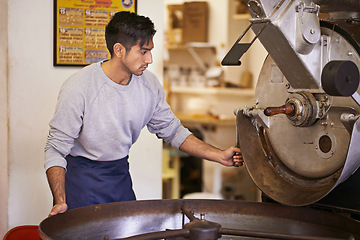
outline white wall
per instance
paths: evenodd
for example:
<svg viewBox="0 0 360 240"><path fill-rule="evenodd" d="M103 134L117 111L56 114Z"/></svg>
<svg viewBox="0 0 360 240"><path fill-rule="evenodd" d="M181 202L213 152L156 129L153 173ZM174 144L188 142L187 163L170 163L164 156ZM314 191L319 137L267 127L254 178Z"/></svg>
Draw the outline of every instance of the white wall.
<svg viewBox="0 0 360 240"><path fill-rule="evenodd" d="M39 224L47 215L51 208L52 199L43 167L44 159L43 152L48 130L48 123L53 114L59 87L67 77L80 69L79 67L53 67L53 1L43 0L24 1L20 0L8 0L8 38L9 46L8 50L9 118L9 185L8 230L18 225L31 224ZM161 156L162 142L146 130L143 131L137 144L130 151L130 166L134 181L134 189L139 199L161 198ZM150 68L162 81L162 15L163 5L162 0L138 0L138 13L149 16L154 22L158 31L154 40L155 48L153 55L155 62Z"/></svg>
<svg viewBox="0 0 360 240"><path fill-rule="evenodd" d="M8 104L7 93L7 41L8 37L7 32L7 0L0 0L0 64L0 237L4 234L1 234L7 230L7 226L8 188L8 115L7 108Z"/></svg>

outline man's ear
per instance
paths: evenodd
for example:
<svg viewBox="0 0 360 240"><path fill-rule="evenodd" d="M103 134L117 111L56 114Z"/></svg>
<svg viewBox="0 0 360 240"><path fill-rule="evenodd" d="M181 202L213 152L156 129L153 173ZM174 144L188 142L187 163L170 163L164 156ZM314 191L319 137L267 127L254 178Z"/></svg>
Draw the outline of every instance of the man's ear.
<svg viewBox="0 0 360 240"><path fill-rule="evenodd" d="M115 43L113 47L113 49L115 56L120 57L124 54L125 54L126 50L125 52L125 48L122 44L118 43Z"/></svg>

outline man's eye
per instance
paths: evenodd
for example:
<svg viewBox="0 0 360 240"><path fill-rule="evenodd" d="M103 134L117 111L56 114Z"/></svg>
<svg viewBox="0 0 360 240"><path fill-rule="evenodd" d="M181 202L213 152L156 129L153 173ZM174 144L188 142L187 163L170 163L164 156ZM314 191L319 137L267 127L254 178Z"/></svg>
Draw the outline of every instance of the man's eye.
<svg viewBox="0 0 360 240"><path fill-rule="evenodd" d="M142 53L141 51L142 55L145 55L147 51L142 51Z"/></svg>

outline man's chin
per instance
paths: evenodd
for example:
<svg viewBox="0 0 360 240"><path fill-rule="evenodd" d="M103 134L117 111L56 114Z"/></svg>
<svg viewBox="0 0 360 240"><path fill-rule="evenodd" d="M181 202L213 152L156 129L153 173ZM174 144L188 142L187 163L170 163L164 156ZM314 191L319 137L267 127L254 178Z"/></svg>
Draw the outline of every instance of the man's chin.
<svg viewBox="0 0 360 240"><path fill-rule="evenodd" d="M139 70L141 71L138 71L134 73L133 74L137 76L141 76L143 74L144 70Z"/></svg>

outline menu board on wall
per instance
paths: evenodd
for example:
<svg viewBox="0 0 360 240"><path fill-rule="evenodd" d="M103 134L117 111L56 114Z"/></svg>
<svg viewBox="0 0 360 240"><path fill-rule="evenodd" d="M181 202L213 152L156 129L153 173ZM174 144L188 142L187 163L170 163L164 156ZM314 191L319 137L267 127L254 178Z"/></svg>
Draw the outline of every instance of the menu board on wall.
<svg viewBox="0 0 360 240"><path fill-rule="evenodd" d="M106 47L105 36L105 27L115 13L119 11L127 11L136 12L136 0L54 0L54 66L83 66L106 59L110 57L109 53Z"/></svg>

